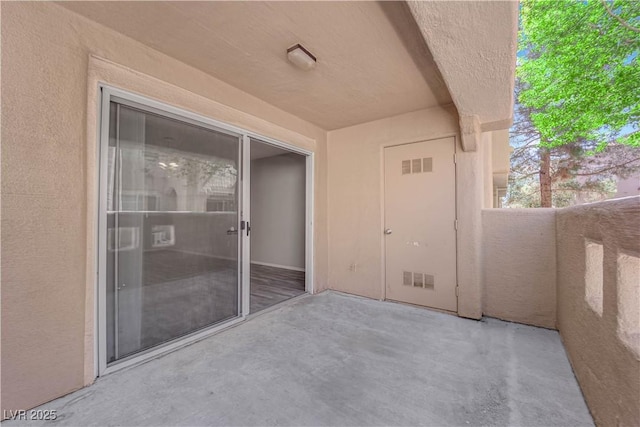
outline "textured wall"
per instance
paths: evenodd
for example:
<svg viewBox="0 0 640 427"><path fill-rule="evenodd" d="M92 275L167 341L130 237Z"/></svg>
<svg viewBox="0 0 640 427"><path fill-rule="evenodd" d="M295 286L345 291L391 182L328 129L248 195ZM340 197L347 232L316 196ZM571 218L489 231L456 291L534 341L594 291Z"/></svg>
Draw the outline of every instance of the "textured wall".
<svg viewBox="0 0 640 427"><path fill-rule="evenodd" d="M622 304L638 303L638 289L640 283L635 284L635 295L626 295L621 291L619 278L621 267L619 256L631 255L640 256L640 197L583 205L560 210L557 214L558 305L558 326L571 362L587 402L597 424L601 426L640 426L640 354L627 346L618 335L620 308ZM586 264L585 241L603 244L602 315L597 314L585 300L585 280ZM640 315L636 312L630 322L636 329L636 334L640 334Z"/></svg>
<svg viewBox="0 0 640 427"><path fill-rule="evenodd" d="M2 70L2 359L2 409L26 409L79 388L93 380L95 249L95 185L97 82L102 81L315 151L315 291L326 288L327 257L326 172L326 135L323 130L195 69L52 3L39 2L17 3L1 2Z"/></svg>
<svg viewBox="0 0 640 427"><path fill-rule="evenodd" d="M383 147L459 135L458 116L453 109L432 108L333 131L328 133L329 165L329 206L330 284L333 289L378 299L384 298L383 196ZM458 280L460 293L458 301L458 313L463 316L477 318L481 317L480 267L479 260L480 238L480 210L483 200L482 154L478 152L460 152L460 145L458 141L457 183L459 228L458 233ZM355 264L355 271L350 267Z"/></svg>
<svg viewBox="0 0 640 427"><path fill-rule="evenodd" d="M556 236L556 209L484 209L482 213L483 237L482 241L483 271L483 309L484 315L517 322L550 328L556 328Z"/></svg>
<svg viewBox="0 0 640 427"><path fill-rule="evenodd" d="M513 112L513 90L517 47L518 1L407 1L409 8L417 23L450 92L460 116L478 116L483 131L504 129L510 126Z"/></svg>
<svg viewBox="0 0 640 427"><path fill-rule="evenodd" d="M294 154L262 158L252 161L251 166L251 262L270 264L301 269L305 269L305 211L306 207L305 190L305 171L306 159L302 156Z"/></svg>

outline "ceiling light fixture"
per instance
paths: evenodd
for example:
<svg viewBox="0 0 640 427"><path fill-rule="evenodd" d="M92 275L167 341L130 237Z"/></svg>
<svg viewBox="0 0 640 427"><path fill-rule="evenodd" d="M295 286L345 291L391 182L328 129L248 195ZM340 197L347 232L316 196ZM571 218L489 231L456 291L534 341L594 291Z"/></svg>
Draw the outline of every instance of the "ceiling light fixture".
<svg viewBox="0 0 640 427"><path fill-rule="evenodd" d="M309 70L314 68L316 64L316 57L312 54L300 44L297 44L287 49L287 54L289 61L298 67L304 70Z"/></svg>

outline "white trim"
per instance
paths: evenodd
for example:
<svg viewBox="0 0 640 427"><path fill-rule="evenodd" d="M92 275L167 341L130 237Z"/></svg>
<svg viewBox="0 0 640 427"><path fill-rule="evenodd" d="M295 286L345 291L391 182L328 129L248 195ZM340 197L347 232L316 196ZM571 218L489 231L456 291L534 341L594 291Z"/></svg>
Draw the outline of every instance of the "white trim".
<svg viewBox="0 0 640 427"><path fill-rule="evenodd" d="M314 165L315 157L314 153L310 153L306 159L306 240L305 281L305 291L310 294L314 294L314 198Z"/></svg>
<svg viewBox="0 0 640 427"><path fill-rule="evenodd" d="M263 266L272 267L289 270L296 271L305 272L305 268L289 266L282 265L270 263L261 262L257 261L251 261L250 264L262 265Z"/></svg>
<svg viewBox="0 0 640 427"><path fill-rule="evenodd" d="M100 123L98 127L97 161L98 181L98 188L97 195L98 205L97 214L98 218L97 225L97 262L96 275L96 311L94 315L97 325L95 345L96 377L106 369L106 332L107 328L106 321L106 277L104 273L106 269L107 237L107 179L108 169L103 166L103 159L106 163L108 155L110 99L104 92L104 88L99 87L100 96L98 104L102 106L99 111Z"/></svg>
<svg viewBox="0 0 640 427"><path fill-rule="evenodd" d="M247 316L250 312L250 236L246 229L243 230L239 228L239 233L242 233L241 239L242 245L242 281L241 285L242 303L242 315ZM250 227L250 139L246 134L242 138L242 151L243 155L242 162L243 166L241 186L243 194L242 203L242 220L244 220L247 227Z"/></svg>

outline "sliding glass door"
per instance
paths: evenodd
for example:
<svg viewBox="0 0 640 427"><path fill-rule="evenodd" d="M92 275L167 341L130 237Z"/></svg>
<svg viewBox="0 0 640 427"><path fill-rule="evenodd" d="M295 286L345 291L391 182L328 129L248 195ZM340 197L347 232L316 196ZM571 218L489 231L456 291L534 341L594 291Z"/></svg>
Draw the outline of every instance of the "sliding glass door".
<svg viewBox="0 0 640 427"><path fill-rule="evenodd" d="M103 334L107 365L236 317L240 316L240 203L241 137L188 120L111 96L108 101L108 131L103 130L101 193L102 199L103 290L105 322Z"/></svg>

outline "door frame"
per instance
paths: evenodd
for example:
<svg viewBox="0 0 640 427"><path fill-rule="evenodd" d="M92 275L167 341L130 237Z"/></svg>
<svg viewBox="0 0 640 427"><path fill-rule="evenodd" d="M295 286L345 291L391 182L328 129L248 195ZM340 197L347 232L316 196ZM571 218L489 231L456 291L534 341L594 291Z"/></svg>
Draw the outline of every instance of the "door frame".
<svg viewBox="0 0 640 427"><path fill-rule="evenodd" d="M456 225L454 230L455 234L455 266L456 288L456 313L458 312L459 304L459 286L458 282L459 272L458 222L458 172L457 159L459 138L457 133L447 133L434 137L429 137L425 139L419 139L399 142L395 141L381 144L380 149L380 180L379 184L382 197L380 199L380 208L382 213L381 217L380 232L382 236L380 249L381 251L381 292L382 300L387 300L386 283L386 267L387 263L386 254L386 240L383 235L386 224L386 213L385 174L385 149L393 147L438 140L448 138L453 138L454 150L454 174L455 178L454 187L455 192L454 196L455 204L454 202L455 215L454 222ZM451 313L451 312L435 308L427 307L430 309Z"/></svg>
<svg viewBox="0 0 640 427"><path fill-rule="evenodd" d="M152 112L187 123L193 124L239 137L240 162L239 169L240 181L239 210L238 221L247 221L250 216L250 154L249 139L251 138L306 156L306 208L305 239L306 248L305 261L305 291L313 294L314 232L314 152L232 125L144 96L100 82L98 84L97 145L96 172L97 193L96 201L95 232L97 237L94 313L94 376L98 377L138 364L193 343L246 320L249 310L250 284L249 278L250 258L250 237L243 231L238 250L239 260L239 283L238 316L234 318L218 323L135 354L108 365L106 358L107 318L106 299L106 199L107 169L110 103L113 97Z"/></svg>
<svg viewBox="0 0 640 427"><path fill-rule="evenodd" d="M243 173L243 196L242 205L246 218L250 219L251 210L250 205L250 186L251 140L280 148L289 152L305 156L305 292L313 295L313 236L314 193L314 152L274 139L249 132L243 136L243 165L249 166ZM245 230L243 230L243 252L242 256L243 264L243 277L242 284L243 292L242 311L244 317L250 314L250 271L251 267L250 250L250 241Z"/></svg>

